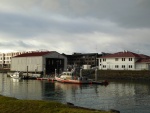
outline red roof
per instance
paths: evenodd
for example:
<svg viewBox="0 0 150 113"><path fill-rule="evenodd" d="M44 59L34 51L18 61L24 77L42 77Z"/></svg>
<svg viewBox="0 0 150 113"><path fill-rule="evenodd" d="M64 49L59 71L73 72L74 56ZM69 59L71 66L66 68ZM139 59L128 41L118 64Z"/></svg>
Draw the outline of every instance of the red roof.
<svg viewBox="0 0 150 113"><path fill-rule="evenodd" d="M150 58L150 56L145 55L143 54L139 54L141 58Z"/></svg>
<svg viewBox="0 0 150 113"><path fill-rule="evenodd" d="M28 57L39 56L43 56L52 52L48 51L45 51L47 52L34 52L21 54L17 56L14 57Z"/></svg>
<svg viewBox="0 0 150 113"><path fill-rule="evenodd" d="M135 63L150 63L150 58L142 58L144 59L140 59Z"/></svg>
<svg viewBox="0 0 150 113"><path fill-rule="evenodd" d="M141 58L142 55L137 54L132 52L126 51L122 52L120 52L108 55L100 57L101 58L108 58L121 57L130 57Z"/></svg>

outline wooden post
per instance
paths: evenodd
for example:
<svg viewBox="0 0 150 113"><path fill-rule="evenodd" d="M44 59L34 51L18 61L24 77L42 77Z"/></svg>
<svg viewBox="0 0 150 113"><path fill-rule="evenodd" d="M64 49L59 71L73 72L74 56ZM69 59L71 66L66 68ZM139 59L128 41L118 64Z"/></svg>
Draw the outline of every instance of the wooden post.
<svg viewBox="0 0 150 113"><path fill-rule="evenodd" d="M28 65L27 67L27 78L28 76Z"/></svg>
<svg viewBox="0 0 150 113"><path fill-rule="evenodd" d="M95 81L97 81L97 69L95 69Z"/></svg>
<svg viewBox="0 0 150 113"><path fill-rule="evenodd" d="M80 77L82 77L82 69L80 69Z"/></svg>
<svg viewBox="0 0 150 113"><path fill-rule="evenodd" d="M46 77L46 70L44 66L44 77Z"/></svg>
<svg viewBox="0 0 150 113"><path fill-rule="evenodd" d="M57 69L55 69L55 77L57 74Z"/></svg>
<svg viewBox="0 0 150 113"><path fill-rule="evenodd" d="M37 71L37 70L36 68L35 71L35 75Z"/></svg>

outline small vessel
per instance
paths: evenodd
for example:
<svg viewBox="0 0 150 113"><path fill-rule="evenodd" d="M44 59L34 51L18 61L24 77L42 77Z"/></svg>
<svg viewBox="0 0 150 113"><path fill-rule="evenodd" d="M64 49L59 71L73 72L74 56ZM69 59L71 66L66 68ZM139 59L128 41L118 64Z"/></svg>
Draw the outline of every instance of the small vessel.
<svg viewBox="0 0 150 113"><path fill-rule="evenodd" d="M10 77L14 78L15 79L21 79L23 75L23 72L17 72L19 71L15 72L11 75L10 73Z"/></svg>
<svg viewBox="0 0 150 113"><path fill-rule="evenodd" d="M92 84L103 85L107 86L109 83L107 80L105 80L101 82L97 81L92 81Z"/></svg>
<svg viewBox="0 0 150 113"><path fill-rule="evenodd" d="M92 80L91 80L86 77L80 76L76 76L71 72L62 72L62 74L58 75L60 76L55 75L55 80L59 82L65 83L69 83L80 84L85 84L92 83Z"/></svg>

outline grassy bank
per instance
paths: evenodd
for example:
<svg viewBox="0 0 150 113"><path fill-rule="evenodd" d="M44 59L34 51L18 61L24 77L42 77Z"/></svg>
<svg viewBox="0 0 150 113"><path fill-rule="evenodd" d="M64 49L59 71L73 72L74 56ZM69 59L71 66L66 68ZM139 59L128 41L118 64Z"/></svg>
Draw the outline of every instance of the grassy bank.
<svg viewBox="0 0 150 113"><path fill-rule="evenodd" d="M100 111L84 109L71 106L62 104L61 103L45 101L33 100L20 100L13 98L2 96L0 94L0 112L3 113L96 113L94 112L99 113L112 113L110 112L104 111Z"/></svg>

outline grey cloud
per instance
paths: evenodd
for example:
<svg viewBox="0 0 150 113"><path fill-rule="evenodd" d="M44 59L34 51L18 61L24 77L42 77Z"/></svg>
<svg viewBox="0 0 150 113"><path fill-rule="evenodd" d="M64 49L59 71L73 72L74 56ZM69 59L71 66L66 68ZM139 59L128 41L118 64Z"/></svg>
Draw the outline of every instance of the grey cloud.
<svg viewBox="0 0 150 113"><path fill-rule="evenodd" d="M82 18L89 17L93 17L102 20L108 20L113 22L116 23L122 27L133 28L141 28L148 27L148 29L150 25L149 21L150 15L150 4L149 0L141 0L143 1L135 0L137 1L133 0L59 0L55 1L55 3L51 1L44 1L45 4L40 8L45 9L45 6L49 8L47 9L49 12L53 11L53 12L68 16L75 18L79 17ZM49 7L47 6L52 6L53 3L54 5L53 7Z"/></svg>
<svg viewBox="0 0 150 113"><path fill-rule="evenodd" d="M0 34L7 34L8 38L12 41L16 41L16 44L8 43L1 43L1 47L5 47L8 45L13 48L14 47L24 49L26 48L39 49L41 48L51 50L51 49L56 50L55 49L61 52L71 51L72 52L95 52L97 47L97 51L110 52L115 52L121 50L126 50L137 51L137 48L144 53L150 53L149 47L150 25L149 19L150 17L150 0L41 0L28 0L24 1L14 0L13 1L7 0L0 0L4 7L5 5L9 11L5 11L0 8Z"/></svg>
<svg viewBox="0 0 150 113"><path fill-rule="evenodd" d="M92 3L93 7L89 6L92 8L90 14L93 16L97 17L101 19L107 19L116 23L122 27L137 28L146 27L150 27L149 19L150 17L150 7L148 7L150 5L150 1L149 3L148 0L144 0L143 2L139 2L134 0L101 0L96 0L94 6ZM146 5L147 7L145 7L145 3Z"/></svg>
<svg viewBox="0 0 150 113"><path fill-rule="evenodd" d="M106 32L104 31L109 30L103 24L102 26L100 22L99 24L99 20L92 20L89 18L77 18L79 19L68 18L68 21L59 21L59 17L58 20L54 20L53 18L43 18L29 17L22 15L6 13L0 12L0 32L3 32L11 35L23 37L31 37L39 35L46 33L60 33L60 34L65 32L66 33L71 33L73 34L78 33L91 33L97 31L101 31Z"/></svg>
<svg viewBox="0 0 150 113"><path fill-rule="evenodd" d="M15 0L12 2L9 0L4 1L2 3L13 5L14 5L14 8L23 10L31 12L33 11L33 12L37 9L45 11L50 14L52 13L56 13L62 15L64 15L70 18L71 17L75 19L76 18L81 17L79 18L91 17L96 18L102 20L108 20L114 22L112 23L116 23L122 27L133 28L143 28L148 27L149 29L150 24L149 20L150 16L150 4L149 0L41 0L43 1L35 0L27 0L23 2L21 1Z"/></svg>
<svg viewBox="0 0 150 113"><path fill-rule="evenodd" d="M21 48L19 47L24 48L29 48L35 46L28 43L24 42L26 41L23 41L19 40L21 41L17 40L19 41L13 40L13 43L12 41L8 41L2 42L0 43L1 47L2 47L6 49L10 49ZM8 47L8 45L9 45L9 46Z"/></svg>
<svg viewBox="0 0 150 113"><path fill-rule="evenodd" d="M43 21L39 20L36 18L29 18L22 15L11 14L5 13L0 12L0 32L2 32L13 35L26 37L34 35L39 33L40 32L46 32L47 30L46 28L48 27L47 23Z"/></svg>

